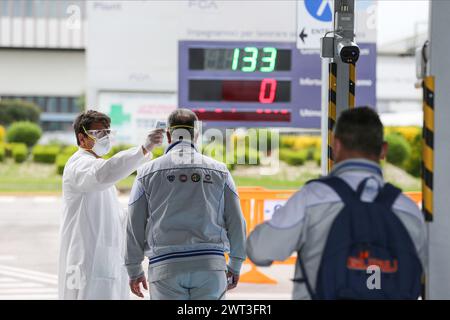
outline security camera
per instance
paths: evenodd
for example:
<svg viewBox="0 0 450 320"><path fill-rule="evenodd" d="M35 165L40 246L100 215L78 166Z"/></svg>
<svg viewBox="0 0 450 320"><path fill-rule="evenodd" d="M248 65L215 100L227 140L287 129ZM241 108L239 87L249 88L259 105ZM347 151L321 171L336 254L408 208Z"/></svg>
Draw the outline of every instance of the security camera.
<svg viewBox="0 0 450 320"><path fill-rule="evenodd" d="M337 42L336 52L344 63L356 63L359 57L360 52L359 48L357 44L347 39L339 39Z"/></svg>

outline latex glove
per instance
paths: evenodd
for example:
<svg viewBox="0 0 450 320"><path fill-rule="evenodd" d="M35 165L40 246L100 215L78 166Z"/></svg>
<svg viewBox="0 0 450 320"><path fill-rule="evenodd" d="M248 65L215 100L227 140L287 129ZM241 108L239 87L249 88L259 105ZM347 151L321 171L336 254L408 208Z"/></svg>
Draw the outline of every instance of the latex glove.
<svg viewBox="0 0 450 320"><path fill-rule="evenodd" d="M146 141L143 146L143 147L147 152L151 152L154 148L154 147L162 144L163 140L163 135L165 131L164 129L154 129L152 130L151 130L147 137Z"/></svg>

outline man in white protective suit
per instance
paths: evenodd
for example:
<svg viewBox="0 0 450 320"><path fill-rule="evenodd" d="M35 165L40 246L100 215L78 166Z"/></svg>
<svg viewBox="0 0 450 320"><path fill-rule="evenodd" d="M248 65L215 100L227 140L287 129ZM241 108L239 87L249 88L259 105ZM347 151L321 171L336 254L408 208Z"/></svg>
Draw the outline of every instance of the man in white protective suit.
<svg viewBox="0 0 450 320"><path fill-rule="evenodd" d="M63 175L63 210L60 227L60 238L58 274L59 298L72 300L79 299L129 299L128 278L124 262L124 243L126 215L118 201L117 192L114 184L133 173L136 169L151 158L151 150L163 141L163 130L156 129L150 132L144 145L120 152L107 160L100 158L109 152L111 148L110 118L105 114L90 110L79 115L73 123L79 149L67 162Z"/></svg>

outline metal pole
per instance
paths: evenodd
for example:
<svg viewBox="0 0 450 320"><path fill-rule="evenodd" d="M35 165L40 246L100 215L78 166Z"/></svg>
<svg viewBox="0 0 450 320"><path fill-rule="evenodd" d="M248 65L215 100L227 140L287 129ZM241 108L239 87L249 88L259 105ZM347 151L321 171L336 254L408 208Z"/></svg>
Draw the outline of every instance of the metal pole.
<svg viewBox="0 0 450 320"><path fill-rule="evenodd" d="M337 83L336 90L337 94L336 101L336 111L338 116L343 111L353 107L355 103L355 69L355 64L343 62L336 49L334 62L337 64ZM341 37L348 40L353 41L355 32L354 29L354 0L335 0L334 9L335 13L334 15L335 19L334 24L335 36Z"/></svg>
<svg viewBox="0 0 450 320"><path fill-rule="evenodd" d="M322 140L321 151L321 171L323 177L328 173L328 147L329 149L328 140L328 107L329 103L328 99L329 95L328 81L324 81L329 77L329 67L330 59L322 59L322 71L321 69L322 76L321 78L323 79L321 89L321 134Z"/></svg>
<svg viewBox="0 0 450 320"><path fill-rule="evenodd" d="M448 20L450 16L450 1L430 1L429 37L430 41L429 48L428 76L433 75L435 80L433 85L432 78L425 78L424 83L427 91L432 92L434 87L433 101L427 94L424 119L427 123L425 128L428 132L425 140L432 141L431 147L427 145L423 146L428 149L424 155L424 166L432 173L431 189L424 194L426 206L425 210L430 211L433 221L427 224L428 228L428 267L426 271L426 299L450 299L450 238L449 234L450 226L450 198L448 194L450 187L450 171L448 167L450 156L450 110L449 106L450 100L450 38L448 34ZM432 101L434 104L434 120L433 114Z"/></svg>
<svg viewBox="0 0 450 320"><path fill-rule="evenodd" d="M337 91L336 93L337 87L337 64L332 61L329 65L329 70L328 89L329 93L328 106L328 128L327 147L328 145L327 154L327 158L328 172L330 172L332 168L334 163L333 159L332 142L332 134L333 130L336 120L336 103Z"/></svg>
<svg viewBox="0 0 450 320"><path fill-rule="evenodd" d="M423 126L422 135L423 139L422 144L422 168L421 172L422 176L422 208L424 215L426 221L431 222L433 219L433 183L434 161L434 95L435 85L433 76L426 76L422 82L423 96Z"/></svg>
<svg viewBox="0 0 450 320"><path fill-rule="evenodd" d="M349 66L349 79L348 83L349 87L348 98L348 105L351 109L355 107L355 103L356 83L356 63L350 63Z"/></svg>
<svg viewBox="0 0 450 320"><path fill-rule="evenodd" d="M322 170L325 171L325 164L327 173L333 168L332 133L337 116L343 111L349 108L353 108L355 104L356 68L355 64L357 59L343 59L338 49L338 43L342 45L344 40L346 48L350 42L350 47L357 46L353 43L354 37L354 0L334 0L334 23L333 38L322 37L321 58L330 58L328 77L328 86L326 87L326 82L322 81L322 116L325 116L324 95L325 97L325 86L328 90L328 100L327 127L322 120ZM322 71L322 79L325 79L324 73ZM323 63L321 68L325 69Z"/></svg>

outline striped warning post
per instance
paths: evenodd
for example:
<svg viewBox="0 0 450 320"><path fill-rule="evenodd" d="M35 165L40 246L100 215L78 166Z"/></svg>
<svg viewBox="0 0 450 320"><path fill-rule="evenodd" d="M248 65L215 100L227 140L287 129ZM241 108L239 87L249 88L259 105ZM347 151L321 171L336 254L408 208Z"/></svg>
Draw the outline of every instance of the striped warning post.
<svg viewBox="0 0 450 320"><path fill-rule="evenodd" d="M434 162L434 92L435 88L433 76L426 76L422 84L423 90L423 112L424 116L423 125L423 139L422 164L421 162L422 170L422 208L424 215L426 221L433 221L433 184Z"/></svg>
<svg viewBox="0 0 450 320"><path fill-rule="evenodd" d="M348 95L349 108L351 109L355 107L355 99L356 79L356 67L355 63L349 63L349 97Z"/></svg>
<svg viewBox="0 0 450 320"><path fill-rule="evenodd" d="M336 93L337 85L336 81L337 75L337 63L330 63L329 66L329 87L328 85L329 90L328 111L328 142L327 140L328 146L328 172L330 172L332 168L333 164L333 160L332 147L331 143L332 141L332 134L333 130L336 120Z"/></svg>

